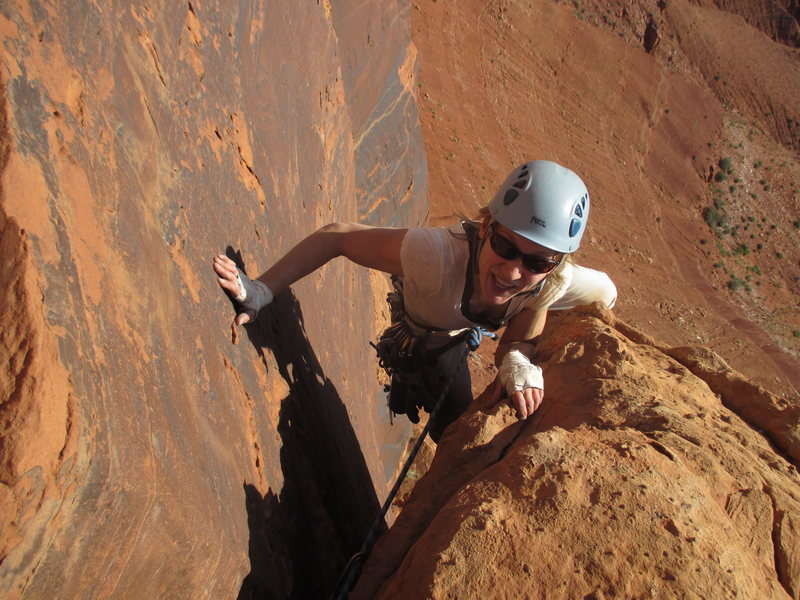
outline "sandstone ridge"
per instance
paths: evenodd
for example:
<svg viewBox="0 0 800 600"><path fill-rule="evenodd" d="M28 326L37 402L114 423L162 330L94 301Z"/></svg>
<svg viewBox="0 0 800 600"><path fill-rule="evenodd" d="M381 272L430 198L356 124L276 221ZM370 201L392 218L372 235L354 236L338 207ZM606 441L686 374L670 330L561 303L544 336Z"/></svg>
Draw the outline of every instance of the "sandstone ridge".
<svg viewBox="0 0 800 600"><path fill-rule="evenodd" d="M547 382L547 401L531 420L517 423L507 405L486 408L487 393L443 438L429 471L417 484L389 534L375 547L353 598L628 598L687 597L798 598L800 592L799 528L800 499L798 410L740 377L708 349L666 348L602 310L586 307L563 314L549 325L538 347Z"/></svg>

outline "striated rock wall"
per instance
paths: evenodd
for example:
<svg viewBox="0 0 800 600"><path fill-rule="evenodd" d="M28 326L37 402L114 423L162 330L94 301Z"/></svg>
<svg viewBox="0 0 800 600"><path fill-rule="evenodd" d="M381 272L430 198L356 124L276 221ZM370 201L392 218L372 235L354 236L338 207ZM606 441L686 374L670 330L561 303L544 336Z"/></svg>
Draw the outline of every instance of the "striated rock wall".
<svg viewBox="0 0 800 600"><path fill-rule="evenodd" d="M444 436L428 473L419 481L389 534L380 541L368 562L353 598L694 598L800 598L800 535L799 410L734 374L720 359L707 350L664 347L607 313L586 307L552 319L538 347L548 387L548 400L530 420L517 422L508 406L486 407L487 394Z"/></svg>
<svg viewBox="0 0 800 600"><path fill-rule="evenodd" d="M330 590L348 556L358 547L396 466L406 428L389 428L369 341L383 323L384 281L337 261L277 300L273 310L245 334L229 331L230 307L216 287L209 257L227 248L255 275L296 241L325 223L338 220L414 225L424 219L427 179L414 98L416 54L410 41L407 2L282 2L230 4L207 2L104 3L85 1L56 4L17 0L0 6L0 37L3 46L0 147L0 365L0 595L4 598L151 598L318 597Z"/></svg>

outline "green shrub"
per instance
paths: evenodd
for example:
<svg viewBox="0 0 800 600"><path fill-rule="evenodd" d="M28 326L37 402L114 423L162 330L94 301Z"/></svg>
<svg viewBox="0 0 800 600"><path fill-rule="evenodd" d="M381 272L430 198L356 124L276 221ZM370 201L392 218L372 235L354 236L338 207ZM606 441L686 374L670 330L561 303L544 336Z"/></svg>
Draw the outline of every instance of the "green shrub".
<svg viewBox="0 0 800 600"><path fill-rule="evenodd" d="M726 224L726 220L724 216L714 207L706 207L703 211L703 217L706 223L711 227L722 227Z"/></svg>
<svg viewBox="0 0 800 600"><path fill-rule="evenodd" d="M721 182L725 181L727 177L725 173L721 171L718 171L715 176L715 181L717 182Z"/></svg>
<svg viewBox="0 0 800 600"><path fill-rule="evenodd" d="M718 165L722 170L727 172L728 171L732 169L732 163L731 159L727 157L723 157L718 161Z"/></svg>
<svg viewBox="0 0 800 600"><path fill-rule="evenodd" d="M733 275L729 281L728 280L727 286L730 290L735 291L739 290L739 289L747 284L744 281L734 275Z"/></svg>

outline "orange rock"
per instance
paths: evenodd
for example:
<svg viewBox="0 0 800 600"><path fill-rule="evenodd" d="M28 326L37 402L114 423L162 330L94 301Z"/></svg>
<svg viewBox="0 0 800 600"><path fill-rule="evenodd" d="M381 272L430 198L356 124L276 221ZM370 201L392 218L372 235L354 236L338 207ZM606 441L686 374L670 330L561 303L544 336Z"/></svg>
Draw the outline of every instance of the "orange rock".
<svg viewBox="0 0 800 600"><path fill-rule="evenodd" d="M547 384L545 403L529 421L515 422L508 406L481 408L481 400L443 437L429 471L417 485L390 532L377 544L352 598L560 598L705 597L783 598L800 594L800 561L798 557L800 501L797 458L782 454L769 442L772 434L727 408L701 376L694 375L656 345L624 335L607 314L577 309L552 320L538 346ZM794 442L800 437L795 417Z"/></svg>

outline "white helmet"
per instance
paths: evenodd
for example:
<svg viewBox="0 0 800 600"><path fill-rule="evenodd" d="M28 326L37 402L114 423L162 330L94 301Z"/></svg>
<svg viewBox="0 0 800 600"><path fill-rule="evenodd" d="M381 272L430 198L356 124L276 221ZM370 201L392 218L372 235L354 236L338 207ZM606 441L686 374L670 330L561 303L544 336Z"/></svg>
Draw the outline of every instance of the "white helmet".
<svg viewBox="0 0 800 600"><path fill-rule="evenodd" d="M588 191L581 179L572 171L551 161L531 161L513 170L500 187L488 206L492 219L529 240L560 253L571 253L577 250L588 221L590 204Z"/></svg>

